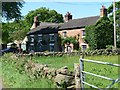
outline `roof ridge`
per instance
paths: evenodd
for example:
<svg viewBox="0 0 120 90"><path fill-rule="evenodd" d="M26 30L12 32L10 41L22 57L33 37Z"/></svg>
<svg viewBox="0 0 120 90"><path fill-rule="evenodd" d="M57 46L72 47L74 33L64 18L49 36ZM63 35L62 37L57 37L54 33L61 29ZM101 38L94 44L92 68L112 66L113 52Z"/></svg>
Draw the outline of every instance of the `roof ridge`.
<svg viewBox="0 0 120 90"><path fill-rule="evenodd" d="M101 17L98 15L96 16L92 16L80 18L75 19L71 19L70 21L73 20L83 19L88 18L97 17ZM68 21L68 22L69 22L69 21Z"/></svg>

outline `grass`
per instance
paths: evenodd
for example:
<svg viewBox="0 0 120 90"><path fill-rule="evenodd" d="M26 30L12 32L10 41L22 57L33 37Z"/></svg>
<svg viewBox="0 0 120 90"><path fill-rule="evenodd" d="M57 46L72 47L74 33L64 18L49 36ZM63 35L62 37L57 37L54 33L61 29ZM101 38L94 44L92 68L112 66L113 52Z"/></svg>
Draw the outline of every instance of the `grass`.
<svg viewBox="0 0 120 90"><path fill-rule="evenodd" d="M19 88L23 87L26 88L53 88L55 87L52 81L51 81L47 79L40 79L42 78L36 79L31 79L28 74L27 74L24 72L21 73L22 67L20 65L22 64L20 64L23 59L25 60L29 60L29 57L23 58L19 58L18 62L17 63L19 64L17 64L11 61L15 59L10 58L11 55L9 54L2 57L2 73L4 82L4 86L6 87ZM51 67L56 68L60 68L66 66L68 66L69 69L73 71L74 69L74 63L79 63L79 56L72 56L54 57L39 57L35 56L37 57L33 57L32 61L37 62L42 64L46 64L50 66ZM85 62L85 71L86 71L101 75L115 79L118 78L118 68L110 66L109 68L107 65L102 65L98 64L90 63ZM101 88L103 88L107 87L107 85L111 84L111 82L106 80L100 79L96 77L92 77L91 75L86 75L86 79L85 79L87 82L92 84ZM118 56L89 56L85 57L85 58L99 61L115 63L118 63ZM116 84L115 83L114 88L118 88L118 84ZM92 87L88 87L90 86L85 85L86 88L90 88ZM20 67L19 69L18 71L18 67Z"/></svg>
<svg viewBox="0 0 120 90"><path fill-rule="evenodd" d="M64 66L69 66L67 67L71 70L74 70L74 63L79 63L79 56L65 56L61 57L33 57L33 61L35 61L39 63L46 64L47 64L51 67L58 68L60 68ZM109 66L107 65L103 65L91 63L85 62L84 65L85 65L84 70L92 73L104 76L115 79L119 78L118 77L118 67ZM99 87L100 88L104 88L111 84L112 82L107 80L96 77L94 77L90 75L86 75L86 81L94 85ZM116 64L118 64L118 56L88 56L84 58L88 59L95 60L99 61L108 62ZM118 84L116 84L115 83L114 88L118 88ZM86 85L84 86L87 88L92 88Z"/></svg>
<svg viewBox="0 0 120 90"><path fill-rule="evenodd" d="M96 74L104 76L115 79L117 79L119 75L118 69L120 68L106 65L97 64L93 63L88 62L90 63L86 62L84 62L85 68L84 67L85 71L86 71ZM107 80L96 77L94 77L90 75L86 75L87 79L86 77L86 81L98 87L103 88L107 87L108 85L112 84L112 82ZM100 61L114 63L118 64L119 63L118 60L118 56L96 56L92 57L87 57L87 59L90 59ZM112 87L117 88L118 88L118 83L117 83ZM85 86L88 88L89 88L91 87Z"/></svg>
<svg viewBox="0 0 120 90"><path fill-rule="evenodd" d="M77 56L64 56L62 57L33 57L33 61L44 64L46 64L51 67L56 68L60 68L66 66L68 66L69 70L74 70L74 63L79 63L79 58L81 57Z"/></svg>
<svg viewBox="0 0 120 90"><path fill-rule="evenodd" d="M20 58L19 61L17 59L17 63L15 59L11 58L12 54L8 54L2 57L1 58L2 66L2 70L3 86L5 88L55 88L55 86L52 81L51 81L47 79L41 78L37 79L33 78L30 78L28 74L24 72L22 65L21 67L22 63L21 62L23 58Z"/></svg>

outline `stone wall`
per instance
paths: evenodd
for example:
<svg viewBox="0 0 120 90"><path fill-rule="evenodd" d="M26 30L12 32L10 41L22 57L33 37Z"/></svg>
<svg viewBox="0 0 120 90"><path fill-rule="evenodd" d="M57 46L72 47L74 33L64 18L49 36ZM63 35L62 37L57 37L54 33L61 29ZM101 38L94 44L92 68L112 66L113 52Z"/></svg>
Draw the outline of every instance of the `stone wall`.
<svg viewBox="0 0 120 90"><path fill-rule="evenodd" d="M28 74L29 72L29 75L34 76L36 78L47 78L53 81L55 85L59 88L70 88L75 89L76 85L75 84L76 79L75 81L75 72L71 71L70 72L67 66L65 66L63 67L58 69L54 68L51 68L47 65L40 64L36 63L34 63L30 60L29 62L25 64L25 70ZM74 71L79 71L77 70L76 70ZM78 80L78 77L77 78Z"/></svg>
<svg viewBox="0 0 120 90"><path fill-rule="evenodd" d="M102 49L98 50L89 50L82 52L73 52L69 53L65 52L37 52L33 53L33 55L40 56L65 56L66 55L75 56L77 56L75 55L80 56L84 54L86 56L100 55L118 55L119 54L120 50L116 50L106 49ZM28 56L32 54L23 54L24 56Z"/></svg>

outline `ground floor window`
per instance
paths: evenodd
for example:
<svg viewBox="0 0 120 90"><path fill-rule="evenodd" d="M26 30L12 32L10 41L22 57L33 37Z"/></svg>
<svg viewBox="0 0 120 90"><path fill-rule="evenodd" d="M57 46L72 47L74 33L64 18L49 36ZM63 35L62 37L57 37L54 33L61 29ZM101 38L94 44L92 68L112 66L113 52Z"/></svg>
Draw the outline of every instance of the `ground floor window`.
<svg viewBox="0 0 120 90"><path fill-rule="evenodd" d="M85 50L87 49L87 45L82 45L82 49Z"/></svg>
<svg viewBox="0 0 120 90"><path fill-rule="evenodd" d="M54 44L50 44L50 52L53 52L54 50Z"/></svg>

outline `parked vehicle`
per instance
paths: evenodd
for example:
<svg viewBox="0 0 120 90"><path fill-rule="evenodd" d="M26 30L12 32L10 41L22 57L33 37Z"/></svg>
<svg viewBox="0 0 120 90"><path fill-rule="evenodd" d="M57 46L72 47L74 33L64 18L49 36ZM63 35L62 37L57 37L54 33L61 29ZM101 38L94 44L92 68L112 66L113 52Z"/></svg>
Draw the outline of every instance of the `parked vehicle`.
<svg viewBox="0 0 120 90"><path fill-rule="evenodd" d="M17 48L11 47L10 48L4 49L0 51L0 52L3 56L4 53L8 53L13 52L14 53L18 52Z"/></svg>

